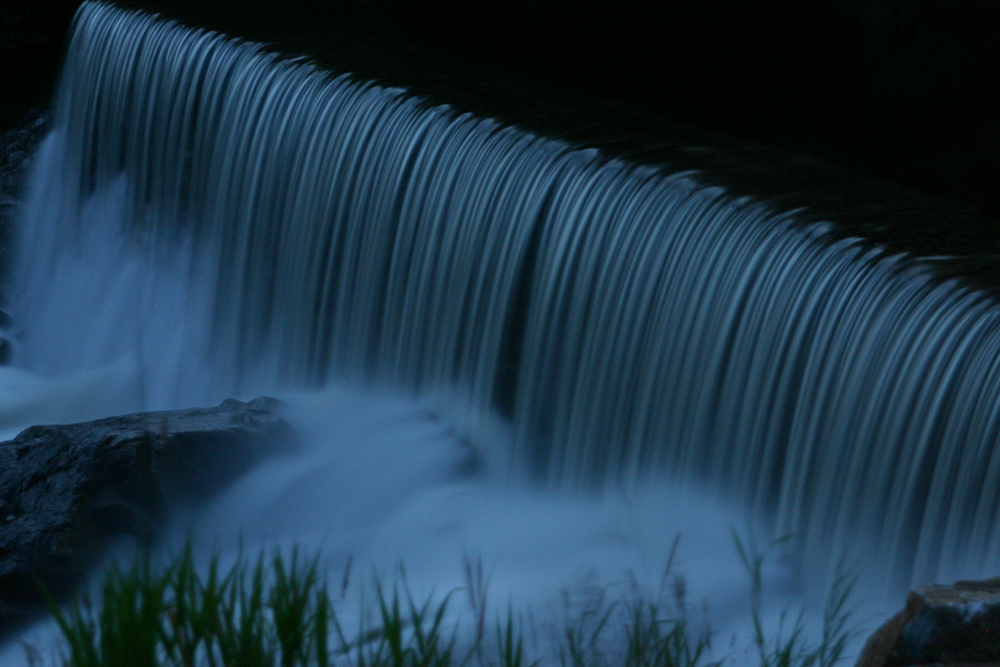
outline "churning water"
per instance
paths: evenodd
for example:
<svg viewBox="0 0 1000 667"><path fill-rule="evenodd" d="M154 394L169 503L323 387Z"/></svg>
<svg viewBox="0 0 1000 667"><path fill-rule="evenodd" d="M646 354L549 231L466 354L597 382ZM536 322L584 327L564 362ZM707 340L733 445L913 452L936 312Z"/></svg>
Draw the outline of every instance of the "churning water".
<svg viewBox="0 0 1000 667"><path fill-rule="evenodd" d="M194 521L208 535L232 525L276 536L319 539L334 560L349 553L410 562L445 589L465 550L481 552L513 595L556 591L589 567L606 580L662 566L677 531L683 534L693 598L700 583L723 619L741 578L728 530L758 517L773 533L794 535L791 570L828 571L840 556L878 555L867 573L884 591L939 578L984 576L1000 561L1000 316L992 300L855 239L831 240L825 228L698 183L696 174L665 175L415 98L402 91L335 75L224 36L88 1L76 18L50 134L36 159L21 226L12 310L20 331L13 369L0 369L0 426L7 435L27 423L209 403L266 393L288 397L290 416L312 443L300 458L265 465Z"/></svg>

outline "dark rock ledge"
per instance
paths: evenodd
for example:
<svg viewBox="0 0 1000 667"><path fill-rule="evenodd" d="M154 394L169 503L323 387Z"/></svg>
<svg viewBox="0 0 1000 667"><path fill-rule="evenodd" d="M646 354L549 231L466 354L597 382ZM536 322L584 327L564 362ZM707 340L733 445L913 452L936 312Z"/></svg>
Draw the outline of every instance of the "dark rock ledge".
<svg viewBox="0 0 1000 667"><path fill-rule="evenodd" d="M921 586L908 594L905 607L886 622L869 638L855 667L901 667L943 665L954 667L997 667L1000 663L1000 577L978 581L960 581L950 586L938 585Z"/></svg>
<svg viewBox="0 0 1000 667"><path fill-rule="evenodd" d="M143 541L151 540L168 515L170 505L195 502L219 490L266 457L292 450L295 438L291 428L278 413L279 401L260 397L248 403L230 399L213 408L140 413L77 424L30 427L10 441L0 443L0 638L44 608L38 585L40 579L57 597L71 591L99 555L110 536L131 535Z"/></svg>

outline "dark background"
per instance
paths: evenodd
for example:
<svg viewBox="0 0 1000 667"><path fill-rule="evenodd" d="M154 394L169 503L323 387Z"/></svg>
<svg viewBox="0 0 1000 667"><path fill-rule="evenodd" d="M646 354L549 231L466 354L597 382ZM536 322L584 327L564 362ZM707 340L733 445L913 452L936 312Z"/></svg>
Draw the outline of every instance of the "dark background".
<svg viewBox="0 0 1000 667"><path fill-rule="evenodd" d="M165 9L185 19L264 38L280 37L294 51L297 35L311 35L306 42L339 32L410 46L508 74L627 103L712 130L805 153L976 208L995 219L1000 209L1000 4L990 0L659 0L299 0L188 2L181 0L154 0L130 4ZM3 0L0 30L0 128L8 128L32 108L50 98L66 32L79 0Z"/></svg>

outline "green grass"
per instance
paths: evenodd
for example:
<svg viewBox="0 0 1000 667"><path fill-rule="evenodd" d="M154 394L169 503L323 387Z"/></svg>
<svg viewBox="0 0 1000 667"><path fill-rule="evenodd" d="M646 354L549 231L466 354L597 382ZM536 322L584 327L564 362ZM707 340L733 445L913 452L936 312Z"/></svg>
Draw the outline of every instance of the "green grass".
<svg viewBox="0 0 1000 667"><path fill-rule="evenodd" d="M846 574L843 565L839 568L828 595L824 611L821 638L818 644L810 644L805 638L805 627L801 615L791 620L787 610L782 612L777 629L768 634L764 629L761 613L762 571L765 553L757 548L752 541L744 541L734 529L733 537L737 553L751 579L751 619L753 627L753 647L761 667L831 667L839 662L847 645L859 632L857 626L851 624L848 604L857 578ZM772 547L788 540L789 536L773 542Z"/></svg>
<svg viewBox="0 0 1000 667"><path fill-rule="evenodd" d="M539 629L511 608L490 623L485 606L489 581L483 574L481 561L466 559L466 587L442 595L415 600L401 567L390 586L373 577L371 603L358 611L363 624L350 633L342 621L350 567L346 569L336 598L319 570L317 558L304 559L299 551L262 553L255 558L239 557L233 566L224 569L216 557L200 572L189 545L167 567L157 568L141 555L125 568L114 564L107 570L93 600L87 594L61 609L49 600L63 640L60 666L69 667L326 667L333 665L363 667L534 667L541 662L527 647L526 632L537 640ZM563 617L548 631L557 651L545 662L567 667L712 667L758 663L762 667L830 667L838 661L852 635L848 610L850 580L840 577L831 590L821 639L815 646L806 642L801 617L788 625L783 621L776 635L767 637L760 616L761 569L764 557L737 539L737 547L751 580L754 644L719 661L709 660L712 634L690 621L684 579L671 576L668 562L658 598L652 601L639 594L637 585L626 595L612 599L607 589L596 588L583 604L566 593Z"/></svg>

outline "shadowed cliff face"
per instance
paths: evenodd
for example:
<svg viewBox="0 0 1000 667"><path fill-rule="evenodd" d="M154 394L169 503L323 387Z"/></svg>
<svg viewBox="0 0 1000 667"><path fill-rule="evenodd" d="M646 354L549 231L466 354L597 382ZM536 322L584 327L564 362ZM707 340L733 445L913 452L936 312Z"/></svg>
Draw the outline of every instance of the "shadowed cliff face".
<svg viewBox="0 0 1000 667"><path fill-rule="evenodd" d="M0 133L0 280L9 272L14 242L13 227L23 196L23 186L27 175L30 158L35 152L39 143L47 130L47 115L44 107L38 107L23 116L19 124L6 132ZM0 288L0 365L8 362L5 352L6 335L9 325L2 310L6 303L6 297Z"/></svg>
<svg viewBox="0 0 1000 667"><path fill-rule="evenodd" d="M33 108L46 103L51 98L66 33L80 0L6 0L0 13L0 98L0 131L6 130L18 123Z"/></svg>
<svg viewBox="0 0 1000 667"><path fill-rule="evenodd" d="M434 11L414 10L414 3L389 2L385 12L423 41L464 56L470 54L552 82L639 104L683 120L794 150L808 152L948 198L973 204L997 213L1000 139L996 128L998 64L996 36L1000 12L994 3L967 1L954 3L829 0L807 3L790 0L709 0L697 3L636 1L576 3L553 0L546 2L476 3L477 10L462 9L452 0L436 0Z"/></svg>

